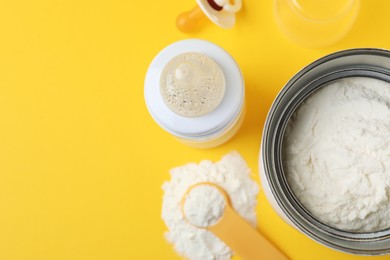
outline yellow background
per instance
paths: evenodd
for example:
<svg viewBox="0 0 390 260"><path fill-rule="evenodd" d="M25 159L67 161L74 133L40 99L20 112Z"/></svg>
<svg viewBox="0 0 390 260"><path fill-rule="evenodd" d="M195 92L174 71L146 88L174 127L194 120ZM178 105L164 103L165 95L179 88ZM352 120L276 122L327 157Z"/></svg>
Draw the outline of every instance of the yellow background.
<svg viewBox="0 0 390 260"><path fill-rule="evenodd" d="M195 6L195 0L136 1L132 0L38 0L32 1L0 0L0 260L111 259L181 259L163 237L166 227L161 219L162 183L169 180L168 169L185 163L205 159L218 160L224 154L236 149L246 159L257 181L260 138L266 114L274 98L285 82L301 68L318 58L334 51L354 47L377 47L390 49L389 2L385 0L363 0L360 14L352 30L345 39L330 48L310 49L300 47L283 36L277 28L273 17L271 0L246 0L234 30L223 30L207 21L200 32L185 35L177 31L174 25L176 15ZM157 126L148 113L144 102L143 91L144 76L151 61L160 50L175 41L190 38L207 39L221 46L233 55L241 67L246 81L247 114L242 128L233 140L215 149L203 150L192 149L181 144ZM259 229L293 259L364 259L334 251L314 242L287 225L276 215L265 198L264 193L260 191L257 210ZM390 259L389 256L369 259Z"/></svg>

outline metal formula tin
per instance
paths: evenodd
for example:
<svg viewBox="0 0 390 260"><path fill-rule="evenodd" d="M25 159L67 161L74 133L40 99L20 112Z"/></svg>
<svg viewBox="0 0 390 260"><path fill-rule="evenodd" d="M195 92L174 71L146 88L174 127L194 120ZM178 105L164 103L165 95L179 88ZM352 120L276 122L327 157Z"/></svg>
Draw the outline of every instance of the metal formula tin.
<svg viewBox="0 0 390 260"><path fill-rule="evenodd" d="M365 255L378 255L390 253L390 229L372 232L355 232L340 230L325 224L321 222L303 207L294 195L288 184L283 170L282 159L282 142L287 123L297 107L311 94L331 82L348 77L368 77L390 82L390 51L375 49L351 49L326 56L314 62L297 73L282 89L272 104L264 126L259 162L260 174L264 190L268 199L278 214L289 224L312 239L330 248L349 253Z"/></svg>

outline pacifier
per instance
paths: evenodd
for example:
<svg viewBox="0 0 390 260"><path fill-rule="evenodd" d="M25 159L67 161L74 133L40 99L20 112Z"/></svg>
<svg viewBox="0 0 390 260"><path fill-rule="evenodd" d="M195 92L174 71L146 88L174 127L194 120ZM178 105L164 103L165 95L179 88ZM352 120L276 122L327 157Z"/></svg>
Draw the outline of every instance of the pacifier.
<svg viewBox="0 0 390 260"><path fill-rule="evenodd" d="M222 187L210 182L202 182L193 185L186 191L182 199L181 204L182 213L186 221L194 227L205 229L211 232L226 244L239 256L243 259L251 260L256 259L289 260L280 250L255 229L232 208L228 195ZM204 196L205 192L208 196Z"/></svg>
<svg viewBox="0 0 390 260"><path fill-rule="evenodd" d="M241 9L242 4L242 0L197 0L198 5L191 10L187 12L181 14L177 17L176 24L178 29L183 32L186 33L194 31L198 28L200 23L204 17L208 17L212 22L225 29L229 29L233 27L235 23L235 13Z"/></svg>

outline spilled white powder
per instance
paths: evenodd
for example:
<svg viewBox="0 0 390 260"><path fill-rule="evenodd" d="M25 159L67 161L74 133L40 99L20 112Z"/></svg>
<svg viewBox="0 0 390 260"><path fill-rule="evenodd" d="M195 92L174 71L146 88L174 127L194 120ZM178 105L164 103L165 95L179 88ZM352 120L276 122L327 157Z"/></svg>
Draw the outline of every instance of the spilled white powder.
<svg viewBox="0 0 390 260"><path fill-rule="evenodd" d="M224 189L230 199L231 204L237 213L249 222L252 226L256 227L256 215L255 211L258 186L250 177L250 170L241 156L236 151L224 156L217 164L207 160L202 161L198 164L192 163L170 170L171 180L163 184L163 188L164 192L162 210L162 217L169 231L165 233L166 239L171 243L179 254L189 259L198 260L214 259L218 260L229 259L232 255L233 251L219 239L207 230L195 227L186 221L182 213L181 204L182 199L189 187L197 183L204 182L209 182L214 183ZM200 199L204 200L206 196L196 196ZM208 220L200 220L202 224Z"/></svg>
<svg viewBox="0 0 390 260"><path fill-rule="evenodd" d="M184 214L188 221L192 224L198 227L207 227L216 224L223 214L226 205L226 201L220 191L215 187L208 185L203 185L203 184L193 188L185 197L185 201L183 207Z"/></svg>
<svg viewBox="0 0 390 260"><path fill-rule="evenodd" d="M292 190L304 207L323 222L340 229L354 231L376 231L390 227L390 84L376 79L355 77L336 81L318 91L306 100L293 115L286 130L284 141L284 166L287 178Z"/></svg>

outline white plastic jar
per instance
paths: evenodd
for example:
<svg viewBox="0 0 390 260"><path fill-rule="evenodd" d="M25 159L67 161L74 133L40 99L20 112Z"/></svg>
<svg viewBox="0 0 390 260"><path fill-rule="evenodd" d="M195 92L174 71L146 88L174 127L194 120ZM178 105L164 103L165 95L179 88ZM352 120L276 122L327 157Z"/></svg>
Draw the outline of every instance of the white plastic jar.
<svg viewBox="0 0 390 260"><path fill-rule="evenodd" d="M244 98L245 94L243 77L240 68L231 55L220 47L210 42L196 39L190 39L173 43L161 51L154 59L150 65L146 75L144 92L146 105L152 117L159 125L162 128L187 145L198 148L211 148L222 144L230 139L238 130L243 120L244 114ZM204 114L196 116L185 116L179 113L167 105L167 100L163 97L161 89L161 78L166 66L170 66L170 62L175 58L186 53L197 53L213 60L223 73L224 79L224 93L218 105L210 111Z"/></svg>

